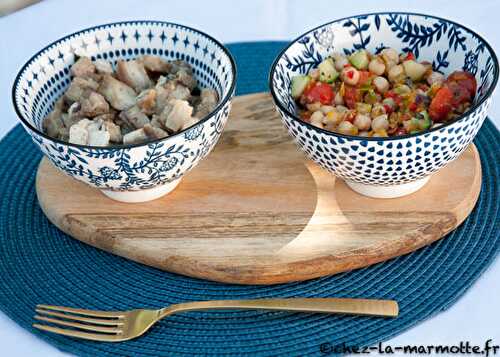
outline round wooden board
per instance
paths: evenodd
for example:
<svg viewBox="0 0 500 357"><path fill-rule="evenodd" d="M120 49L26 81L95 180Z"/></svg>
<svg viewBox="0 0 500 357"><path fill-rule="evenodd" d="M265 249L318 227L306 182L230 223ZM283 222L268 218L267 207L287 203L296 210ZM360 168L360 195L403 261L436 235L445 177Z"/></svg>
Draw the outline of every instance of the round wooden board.
<svg viewBox="0 0 500 357"><path fill-rule="evenodd" d="M79 240L112 253L161 269L199 278L239 284L271 284L305 280L359 268L408 253L435 241L459 225L469 214L477 201L481 184L481 167L478 153L473 144L456 160L434 175L425 187L412 195L396 199L371 199L352 192L345 184L306 159L297 148L281 123L268 94L260 93L235 98L230 119L219 143L209 157L184 178L175 191L161 199L141 204L129 204L112 201L96 190L61 173L44 158L38 169L36 186L39 202L47 217L60 229Z"/></svg>

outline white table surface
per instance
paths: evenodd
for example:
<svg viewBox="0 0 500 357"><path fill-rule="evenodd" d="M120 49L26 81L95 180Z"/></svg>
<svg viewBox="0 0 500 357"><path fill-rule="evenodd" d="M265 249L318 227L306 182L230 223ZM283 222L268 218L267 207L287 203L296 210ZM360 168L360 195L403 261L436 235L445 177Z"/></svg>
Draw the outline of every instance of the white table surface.
<svg viewBox="0 0 500 357"><path fill-rule="evenodd" d="M150 19L171 21L195 27L208 33L224 42L291 39L313 27L333 19L362 13L391 10L421 12L449 18L472 28L486 37L494 49L499 48L500 42L499 20L500 2L496 0L479 1L461 0L450 1L434 0L406 1L339 1L257 0L241 2L228 0L218 1L189 0L181 1L88 0L79 2L56 0L48 0L0 19L0 138L16 124L17 119L11 105L10 96L11 85L18 70L31 55L49 43L69 33L94 25L121 20ZM500 344L500 307L500 260L498 258L463 297L449 309L387 342L393 345L406 345L457 344L462 341L480 344L491 338L496 345ZM0 345L4 356L65 356L61 352L19 327L0 311ZM500 96L497 91L489 114L500 128Z"/></svg>

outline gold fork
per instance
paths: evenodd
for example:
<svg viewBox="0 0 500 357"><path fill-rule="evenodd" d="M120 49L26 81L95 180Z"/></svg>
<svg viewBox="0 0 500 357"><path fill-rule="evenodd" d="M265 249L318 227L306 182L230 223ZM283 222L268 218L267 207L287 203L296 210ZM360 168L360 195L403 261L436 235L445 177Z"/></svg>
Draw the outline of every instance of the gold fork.
<svg viewBox="0 0 500 357"><path fill-rule="evenodd" d="M200 310L237 309L266 310L275 310L296 312L329 313L386 317L397 317L399 308L396 301L390 300L362 299L334 298L290 298L285 299L226 300L191 302L175 304L158 310L144 309L138 309L127 311L99 311L47 305L37 305L35 319L57 325L75 328L71 329L39 324L35 323L33 326L42 330L73 337L97 341L116 342L128 340L141 336L155 323L165 317L175 313Z"/></svg>

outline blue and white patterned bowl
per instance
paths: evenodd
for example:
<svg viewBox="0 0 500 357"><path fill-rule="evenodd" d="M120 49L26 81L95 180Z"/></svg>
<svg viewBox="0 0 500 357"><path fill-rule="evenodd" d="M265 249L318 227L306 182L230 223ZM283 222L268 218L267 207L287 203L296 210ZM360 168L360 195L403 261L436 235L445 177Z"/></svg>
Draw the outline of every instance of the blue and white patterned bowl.
<svg viewBox="0 0 500 357"><path fill-rule="evenodd" d="M86 29L63 38L51 44L33 56L21 69L14 83L12 95L15 109L24 127L43 152L54 165L69 175L101 190L110 197L124 202L140 202L157 198L171 191L179 182L182 176L198 164L216 145L229 115L231 100L235 90L236 66L228 50L214 38L195 29L172 23L153 21L134 21L108 24ZM42 120L53 107L54 102L62 95L70 82L69 70L75 59L75 53L97 59L101 58L115 63L119 59L129 59L145 54L158 55L168 60L181 59L190 63L201 86L215 89L221 99L216 109L192 127L164 139L123 147L95 147L70 144L50 137L43 133Z"/></svg>
<svg viewBox="0 0 500 357"><path fill-rule="evenodd" d="M499 67L497 58L490 45L480 36L468 28L448 20L427 15L406 13L376 13L341 19L325 24L306 33L295 40L279 54L272 66L270 74L270 90L283 122L301 149L305 151L309 158L338 177L344 179L349 186L359 193L373 197L398 197L414 192L423 186L432 174L459 156L473 140L485 119L491 100L491 95L498 81ZM373 52L378 52L385 47L392 47L399 51L412 51L418 59L432 60L434 69L448 74L455 70L467 70L475 75L478 85L475 101L468 112L453 121L424 133L388 138L367 138L338 134L321 129L300 120L295 103L290 94L290 80L292 76L307 73L312 67L316 66L328 55L335 51L347 53L364 48Z"/></svg>

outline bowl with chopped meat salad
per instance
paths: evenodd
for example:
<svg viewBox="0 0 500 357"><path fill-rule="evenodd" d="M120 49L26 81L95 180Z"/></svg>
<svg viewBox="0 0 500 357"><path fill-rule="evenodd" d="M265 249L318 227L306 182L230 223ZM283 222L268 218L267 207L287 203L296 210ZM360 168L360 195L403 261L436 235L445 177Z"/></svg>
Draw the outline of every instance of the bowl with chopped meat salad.
<svg viewBox="0 0 500 357"><path fill-rule="evenodd" d="M175 188L183 176L209 154L218 141L228 117L235 88L236 66L229 52L220 42L203 32L178 24L155 21L133 21L101 25L69 35L49 45L33 56L21 69L15 80L12 92L14 106L23 126L50 161L63 172L100 190L109 197L123 202L143 202L163 196Z"/></svg>
<svg viewBox="0 0 500 357"><path fill-rule="evenodd" d="M409 13L387 12L348 17L322 25L302 35L287 46L276 58L270 71L269 84L272 96L286 128L309 158L342 180L357 193L378 198L392 198L411 194L425 185L431 175L459 156L473 140L486 117L491 101L491 95L498 81L499 69L497 57L489 44L477 33L457 23L433 16Z"/></svg>

